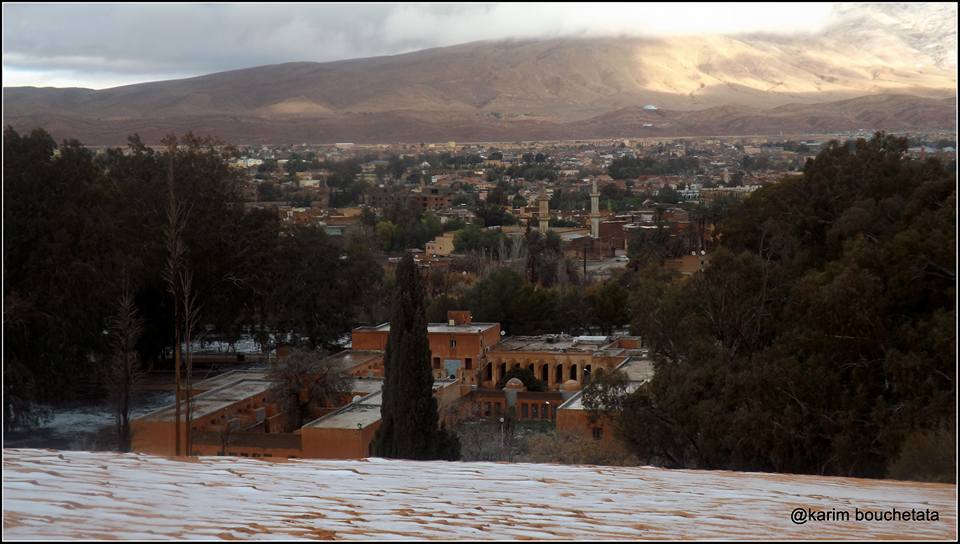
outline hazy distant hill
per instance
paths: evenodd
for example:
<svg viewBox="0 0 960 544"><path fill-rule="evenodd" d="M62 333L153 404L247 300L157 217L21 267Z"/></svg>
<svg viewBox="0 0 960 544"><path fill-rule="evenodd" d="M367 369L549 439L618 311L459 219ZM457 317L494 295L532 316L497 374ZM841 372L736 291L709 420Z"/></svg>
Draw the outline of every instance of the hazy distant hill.
<svg viewBox="0 0 960 544"><path fill-rule="evenodd" d="M138 84L97 91L86 89L4 88L5 122L21 128L43 125L60 137L76 136L89 143L120 143L133 130L152 141L168 131L209 131L236 143L259 141L397 141L475 137L479 139L543 137L556 134L584 137L633 129L622 117L647 104L655 104L661 112L648 128L698 134L728 133L731 128L753 132L857 128L947 128L953 126L953 100L924 100L956 96L956 7L952 5L840 7L837 22L815 36L773 36L562 39L514 42L478 42L393 56L324 63L289 63L225 72L188 79ZM843 101L869 95L890 95L877 100ZM831 107L806 109L801 106L832 101Z"/></svg>

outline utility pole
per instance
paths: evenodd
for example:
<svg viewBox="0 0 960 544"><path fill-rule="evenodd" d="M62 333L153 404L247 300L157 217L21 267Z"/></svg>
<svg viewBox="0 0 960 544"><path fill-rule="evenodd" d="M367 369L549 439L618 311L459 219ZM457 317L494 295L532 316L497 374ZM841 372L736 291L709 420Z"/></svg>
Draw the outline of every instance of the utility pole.
<svg viewBox="0 0 960 544"><path fill-rule="evenodd" d="M587 254L587 250L586 246L584 246L583 251L583 268L584 280L588 279L587 278L587 260L586 258Z"/></svg>

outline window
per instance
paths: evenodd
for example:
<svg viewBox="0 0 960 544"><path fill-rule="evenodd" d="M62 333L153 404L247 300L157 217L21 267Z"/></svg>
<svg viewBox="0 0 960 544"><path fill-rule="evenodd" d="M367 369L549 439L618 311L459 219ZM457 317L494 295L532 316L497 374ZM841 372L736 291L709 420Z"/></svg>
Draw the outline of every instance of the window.
<svg viewBox="0 0 960 544"><path fill-rule="evenodd" d="M529 417L528 404L524 403L522 405L522 418L526 418L525 419Z"/></svg>
<svg viewBox="0 0 960 544"><path fill-rule="evenodd" d="M534 419L538 419L539 417L538 405L536 404L532 404L531 407L531 417Z"/></svg>
<svg viewBox="0 0 960 544"><path fill-rule="evenodd" d="M435 369L439 369L440 367L440 358L438 357L434 357L433 360L433 368Z"/></svg>
<svg viewBox="0 0 960 544"><path fill-rule="evenodd" d="M550 406L549 404L545 404L543 410L543 419L550 419Z"/></svg>
<svg viewBox="0 0 960 544"><path fill-rule="evenodd" d="M492 407L492 403L486 401L485 406L484 415L486 416L490 416L491 414Z"/></svg>
<svg viewBox="0 0 960 544"><path fill-rule="evenodd" d="M465 369L469 370L472 369L472 359L470 358L465 358Z"/></svg>
<svg viewBox="0 0 960 544"><path fill-rule="evenodd" d="M455 339L451 339L450 342L450 347L451 349L455 349L456 347L456 341Z"/></svg>
<svg viewBox="0 0 960 544"><path fill-rule="evenodd" d="M594 440L601 440L603 435L603 429L599 427L594 427L592 430L592 435Z"/></svg>

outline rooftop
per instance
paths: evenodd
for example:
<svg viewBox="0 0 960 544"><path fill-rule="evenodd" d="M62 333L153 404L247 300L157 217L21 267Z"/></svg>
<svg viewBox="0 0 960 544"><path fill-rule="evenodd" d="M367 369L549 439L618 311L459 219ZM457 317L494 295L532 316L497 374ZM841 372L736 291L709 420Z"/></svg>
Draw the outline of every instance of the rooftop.
<svg viewBox="0 0 960 544"><path fill-rule="evenodd" d="M448 333L481 333L499 325L498 323L494 323L472 322L472 323L460 325L450 325L446 323L428 323L428 333L437 333L441 334ZM384 323L376 326L360 326L355 328L354 331L367 332L365 331L386 332L390 332L390 323Z"/></svg>
<svg viewBox="0 0 960 544"><path fill-rule="evenodd" d="M252 379L240 376L237 380L228 382L217 388L209 390L194 396L192 406L194 420L202 418L215 412L255 396L266 393L276 385L265 379ZM166 421L173 420L175 416L175 404L171 404L149 414L142 416L138 419L149 421Z"/></svg>
<svg viewBox="0 0 960 544"><path fill-rule="evenodd" d="M645 358L630 358L615 369L627 374L629 382L626 387L626 393L632 393L637 390L640 386L649 381L653 378L655 370L653 361ZM578 392L558 407L558 410L583 410L582 397L582 393Z"/></svg>
<svg viewBox="0 0 960 544"><path fill-rule="evenodd" d="M491 349L491 351L502 352L506 351L529 352L550 352L587 353L614 356L625 353L624 349L615 346L615 338L604 336L580 336L576 337L565 334L547 334L549 335L526 336L515 336L507 337Z"/></svg>
<svg viewBox="0 0 960 544"><path fill-rule="evenodd" d="M360 399L350 403L331 413L321 417L305 425L304 427L319 428L351 429L368 427L381 419L380 407L382 403L382 380L365 380L359 379L354 381L354 386L366 387L369 394ZM457 383L452 379L434 380L433 391ZM353 391L361 392L361 388Z"/></svg>
<svg viewBox="0 0 960 544"><path fill-rule="evenodd" d="M382 392L378 390L355 402L351 403L336 411L321 417L305 425L305 428L351 429L368 427L381 419Z"/></svg>
<svg viewBox="0 0 960 544"><path fill-rule="evenodd" d="M385 352L374 350L359 350L347 349L330 356L326 360L336 365L340 370L348 370L363 364L369 363L383 358Z"/></svg>

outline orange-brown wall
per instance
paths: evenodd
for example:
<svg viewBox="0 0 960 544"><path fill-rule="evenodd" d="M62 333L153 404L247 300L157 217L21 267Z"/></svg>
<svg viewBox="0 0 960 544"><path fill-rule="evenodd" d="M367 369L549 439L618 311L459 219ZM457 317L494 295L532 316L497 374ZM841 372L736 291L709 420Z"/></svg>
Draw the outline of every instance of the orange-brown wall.
<svg viewBox="0 0 960 544"><path fill-rule="evenodd" d="M174 426L173 422L136 420L131 420L131 451L166 456L176 456Z"/></svg>
<svg viewBox="0 0 960 544"><path fill-rule="evenodd" d="M380 420L361 430L353 429L314 428L304 427L301 432L302 448L302 455L305 458L354 459L369 457L370 447L377 429L380 425Z"/></svg>
<svg viewBox="0 0 960 544"><path fill-rule="evenodd" d="M245 446L238 446L228 444L226 448L226 455L230 456L245 457L270 457L279 458L302 457L302 450L298 448L288 448ZM194 444L193 449L198 455L207 456L219 456L221 451L221 446L209 444Z"/></svg>
<svg viewBox="0 0 960 544"><path fill-rule="evenodd" d="M565 409L556 411L556 426L558 435L577 435L586 440L593 440L593 428L602 428L602 437L599 441L603 447L619 451L624 448L615 435L615 429L608 419L600 417L595 421L590 421L588 412L584 410L573 410Z"/></svg>
<svg viewBox="0 0 960 544"><path fill-rule="evenodd" d="M500 340L500 328L498 324L480 334L463 332L445 333L434 332L428 335L431 354L431 363L436 370L437 368L435 359L439 359L440 370L445 359L457 359L465 362L467 358L471 359L471 371L477 370L484 355L483 348L495 346ZM352 334L352 348L356 350L385 350L388 337L388 331L362 330L354 330ZM455 347L451 347L451 340L455 340Z"/></svg>
<svg viewBox="0 0 960 544"><path fill-rule="evenodd" d="M388 331L364 330L355 330L352 331L352 349L357 350L385 350L388 337Z"/></svg>
<svg viewBox="0 0 960 544"><path fill-rule="evenodd" d="M491 350L487 355L487 360L491 366L492 379L488 379L485 371L481 376L481 382L484 387L495 387L501 376L501 364L505 365L503 372L509 372L515 365L526 369L533 363L535 378L542 379L542 367L547 366L547 378L546 382L548 390L554 390L570 379L571 368L576 365L576 381L583 385L584 370L588 365L593 373L600 368L611 370L623 362L624 357L594 357L592 353L582 353L570 352L566 353L544 352L520 352ZM556 377L556 370L558 366L562 367L563 376L559 381Z"/></svg>

